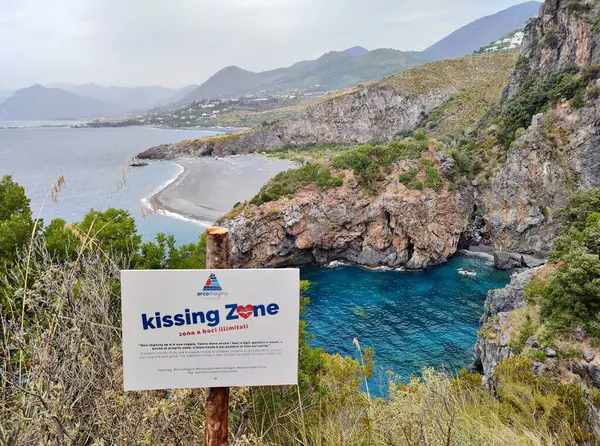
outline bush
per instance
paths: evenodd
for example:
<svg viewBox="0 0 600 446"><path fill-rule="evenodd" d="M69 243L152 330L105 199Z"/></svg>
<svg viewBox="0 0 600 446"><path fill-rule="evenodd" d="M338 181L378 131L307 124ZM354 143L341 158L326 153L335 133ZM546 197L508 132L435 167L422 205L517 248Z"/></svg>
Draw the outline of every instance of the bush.
<svg viewBox="0 0 600 446"><path fill-rule="evenodd" d="M407 184L414 180L416 176L418 173L418 169L414 168L411 168L406 171L400 174L399 178L399 182L403 184Z"/></svg>
<svg viewBox="0 0 600 446"><path fill-rule="evenodd" d="M393 163L402 159L417 159L421 157L421 153L428 148L427 141L407 140L400 142L392 142L386 145L364 146L360 146L349 150L337 156L333 160L333 166L342 169L352 169L358 180L359 184L373 194L377 189L378 183L384 179L384 175L381 170L389 171Z"/></svg>
<svg viewBox="0 0 600 446"><path fill-rule="evenodd" d="M259 206L265 203L278 200L283 197L294 195L300 187L310 184L314 184L318 187L325 188L332 185L332 178L330 168L319 163L308 163L299 168L281 172L274 177L270 182L266 184L256 196L250 200L250 203Z"/></svg>
<svg viewBox="0 0 600 446"><path fill-rule="evenodd" d="M424 185L429 188L439 192L443 187L444 183L443 180L438 172L435 168L430 166L425 166L425 181Z"/></svg>
<svg viewBox="0 0 600 446"><path fill-rule="evenodd" d="M591 5L582 2L578 0L573 0L568 3L568 8L569 12L573 14L574 16L578 17L587 13L591 11Z"/></svg>
<svg viewBox="0 0 600 446"><path fill-rule="evenodd" d="M519 128L528 128L534 115L543 110L549 103L561 100L570 100L579 92L583 92L587 83L580 77L575 75L580 71L576 64L571 63L550 74L543 81L530 76L524 80L519 90L505 105L501 115L501 121L498 136L499 141L506 150L515 139Z"/></svg>
<svg viewBox="0 0 600 446"><path fill-rule="evenodd" d="M424 187L423 182L415 179L408 184L408 188L410 189L422 191Z"/></svg>
<svg viewBox="0 0 600 446"><path fill-rule="evenodd" d="M342 176L341 175L337 175L339 176L334 177L331 182L331 185L336 187L340 187L342 186L344 181Z"/></svg>

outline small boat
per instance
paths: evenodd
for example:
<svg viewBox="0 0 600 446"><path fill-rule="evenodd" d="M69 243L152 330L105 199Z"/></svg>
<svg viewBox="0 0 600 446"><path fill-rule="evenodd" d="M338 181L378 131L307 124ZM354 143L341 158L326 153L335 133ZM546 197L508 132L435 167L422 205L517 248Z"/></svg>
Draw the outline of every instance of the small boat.
<svg viewBox="0 0 600 446"><path fill-rule="evenodd" d="M465 276L475 276L478 274L474 271L463 268L461 268L457 270L459 274Z"/></svg>

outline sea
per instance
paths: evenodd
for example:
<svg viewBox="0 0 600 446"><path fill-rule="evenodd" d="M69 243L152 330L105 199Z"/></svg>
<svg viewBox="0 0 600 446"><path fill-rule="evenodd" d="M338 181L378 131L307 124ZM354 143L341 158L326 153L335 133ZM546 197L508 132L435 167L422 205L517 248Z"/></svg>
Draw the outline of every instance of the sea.
<svg viewBox="0 0 600 446"><path fill-rule="evenodd" d="M406 380L413 374L418 375L424 367L433 367L453 373L467 365L472 359L478 324L488 290L506 286L511 273L496 271L488 257L457 255L441 266L418 272L377 270L339 264L326 268L303 268L300 276L312 283L308 294L311 301L303 317L308 322L312 345L329 352L359 358L353 339L358 339L361 347L374 347L376 364L370 388L374 395L385 396L390 379ZM102 210L112 207L127 209L136 219L138 229L145 240L151 240L159 231L175 235L179 243L194 242L205 229L205 225L174 214L147 213L147 199L178 176L182 168L171 162L153 162L148 167L130 168L131 158L141 151L155 145L215 134L204 130L163 130L141 127L92 129L72 128L74 122L0 122L0 175L9 174L25 188L35 215L39 214L46 221L59 217L72 222L80 221L90 208ZM58 175L64 176L65 183L53 202L50 191ZM457 274L460 267L476 271L477 276L464 276Z"/></svg>

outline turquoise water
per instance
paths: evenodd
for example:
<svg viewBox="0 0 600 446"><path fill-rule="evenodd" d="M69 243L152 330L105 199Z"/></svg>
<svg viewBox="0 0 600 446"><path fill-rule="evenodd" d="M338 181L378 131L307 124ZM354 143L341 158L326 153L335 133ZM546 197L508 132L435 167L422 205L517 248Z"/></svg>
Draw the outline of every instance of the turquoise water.
<svg viewBox="0 0 600 446"><path fill-rule="evenodd" d="M442 266L416 272L374 271L352 266L329 268L309 268L301 270L302 279L310 280L312 284L308 294L311 300L304 316L314 337L311 345L323 348L326 352L358 357L352 338L358 338L361 345L374 347L377 362L370 390L380 395L385 393L387 371L405 378L420 371L424 367L433 367L455 373L473 360L473 348L488 289L504 287L509 281L510 273L494 270L489 260L476 257L458 255ZM461 276L456 272L460 267L477 271L478 275L473 277Z"/></svg>

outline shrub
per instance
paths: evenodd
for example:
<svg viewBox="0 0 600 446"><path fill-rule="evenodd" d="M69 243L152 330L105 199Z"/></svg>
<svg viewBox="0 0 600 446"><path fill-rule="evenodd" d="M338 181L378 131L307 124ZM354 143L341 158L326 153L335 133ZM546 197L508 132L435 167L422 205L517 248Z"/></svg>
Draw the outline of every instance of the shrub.
<svg viewBox="0 0 600 446"><path fill-rule="evenodd" d="M408 184L408 188L410 189L422 191L424 187L423 182L415 179Z"/></svg>
<svg viewBox="0 0 600 446"><path fill-rule="evenodd" d="M452 192L455 191L455 185L451 183L450 183L447 188L448 192Z"/></svg>
<svg viewBox="0 0 600 446"><path fill-rule="evenodd" d="M578 92L585 90L586 84L581 77L575 75L580 71L576 64L570 63L550 74L543 81L530 76L524 80L518 92L506 103L502 112L500 126L498 132L498 140L507 150L515 139L519 128L528 128L534 115L540 112L550 103L555 101L572 99Z"/></svg>
<svg viewBox="0 0 600 446"><path fill-rule="evenodd" d="M569 12L573 14L574 16L578 17L587 13L591 11L591 5L582 2L578 0L573 0L568 3L568 8Z"/></svg>
<svg viewBox="0 0 600 446"><path fill-rule="evenodd" d="M342 186L344 181L342 176L341 175L337 175L339 176L334 177L331 182L331 185L336 187L340 187Z"/></svg>
<svg viewBox="0 0 600 446"><path fill-rule="evenodd" d="M425 181L424 185L429 188L439 192L443 187L444 183L443 180L438 172L435 168L430 166L425 166Z"/></svg>
<svg viewBox="0 0 600 446"><path fill-rule="evenodd" d="M318 187L325 188L332 185L332 178L330 168L319 163L308 163L299 168L278 173L270 182L266 184L256 196L250 200L250 203L259 206L264 203L274 201L286 196L294 195L300 187L310 184L314 184Z"/></svg>
<svg viewBox="0 0 600 446"><path fill-rule="evenodd" d="M400 174L399 178L399 182L403 184L407 184L414 180L414 179L418 173L418 169L415 168L411 168L406 171Z"/></svg>
<svg viewBox="0 0 600 446"><path fill-rule="evenodd" d="M385 178L381 170L389 171L393 163L401 159L417 159L421 157L421 153L427 149L427 141L406 140L401 142L392 142L386 145L366 146L360 146L349 150L337 156L333 160L333 166L342 169L352 169L361 185L370 192L376 192L378 183Z"/></svg>

